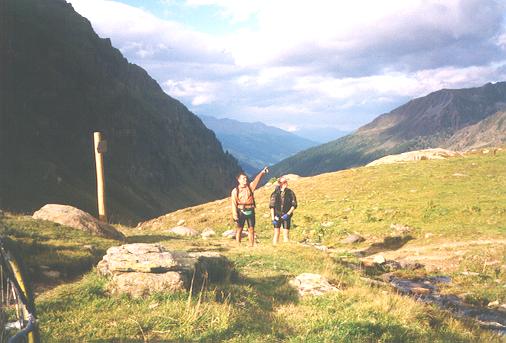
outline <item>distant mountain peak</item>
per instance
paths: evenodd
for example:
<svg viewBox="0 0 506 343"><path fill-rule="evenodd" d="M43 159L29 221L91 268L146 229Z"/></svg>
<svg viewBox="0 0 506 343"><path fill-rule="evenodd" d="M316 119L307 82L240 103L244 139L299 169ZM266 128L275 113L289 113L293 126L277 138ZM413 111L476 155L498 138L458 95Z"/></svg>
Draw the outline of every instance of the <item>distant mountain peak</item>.
<svg viewBox="0 0 506 343"><path fill-rule="evenodd" d="M476 144L492 144L492 142L502 142L505 135L505 128L501 125L503 113L506 109L506 82L496 82L477 87L461 89L442 89L412 100L388 113L382 114L352 134L331 142L309 149L280 162L271 169L277 173L293 172L302 175L312 175L362 165L385 155L396 154L412 150L449 146L464 149ZM486 140L481 133L484 129L490 137ZM473 139L473 135L482 137L478 140ZM497 119L487 121L487 117Z"/></svg>

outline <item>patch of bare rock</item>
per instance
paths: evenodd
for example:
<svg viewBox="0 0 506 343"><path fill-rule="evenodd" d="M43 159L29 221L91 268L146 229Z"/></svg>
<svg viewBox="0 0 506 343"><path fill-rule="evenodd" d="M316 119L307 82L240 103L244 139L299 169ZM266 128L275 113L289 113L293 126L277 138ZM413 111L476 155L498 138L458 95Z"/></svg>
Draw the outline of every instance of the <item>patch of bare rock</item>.
<svg viewBox="0 0 506 343"><path fill-rule="evenodd" d="M414 151L407 152L395 155L389 155L376 160L366 165L371 166L386 164L398 163L415 161L424 160L440 160L458 156L463 156L462 153L450 150L439 148L429 149Z"/></svg>
<svg viewBox="0 0 506 343"><path fill-rule="evenodd" d="M313 296L319 296L329 292L337 291L339 289L331 284L329 282L326 277L319 274L304 273L299 275L293 279L289 281L289 284L297 290L299 295L302 296L312 295Z"/></svg>
<svg viewBox="0 0 506 343"><path fill-rule="evenodd" d="M180 291L189 289L192 283L211 282L224 282L229 280L233 271L232 263L225 257L215 252L199 252L173 251L167 250L161 244L135 243L109 248L106 254L97 266L98 273L110 278L108 287L112 294L127 294L133 297L140 297L155 293Z"/></svg>
<svg viewBox="0 0 506 343"><path fill-rule="evenodd" d="M124 240L125 236L119 231L111 225L100 221L95 218L88 213L72 206L56 204L47 204L33 214L33 218L36 219L51 221L63 225L87 232L93 235L120 240Z"/></svg>

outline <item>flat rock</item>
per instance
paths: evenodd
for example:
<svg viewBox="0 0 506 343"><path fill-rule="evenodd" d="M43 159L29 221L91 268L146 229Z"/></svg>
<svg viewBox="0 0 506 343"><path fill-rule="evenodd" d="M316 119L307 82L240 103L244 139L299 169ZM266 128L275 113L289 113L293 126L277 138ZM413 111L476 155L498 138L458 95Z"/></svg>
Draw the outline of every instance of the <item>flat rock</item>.
<svg viewBox="0 0 506 343"><path fill-rule="evenodd" d="M192 228L187 227L183 226L177 226L167 230L171 233L182 236L196 236L200 233L198 231Z"/></svg>
<svg viewBox="0 0 506 343"><path fill-rule="evenodd" d="M109 287L113 293L124 293L136 297L158 292L188 289L193 276L197 283L207 279L211 282L219 282L228 281L232 273L233 267L231 262L225 257L216 252L201 252L169 251L159 244L135 243L109 248L106 254L97 265L97 270L100 274L110 277Z"/></svg>
<svg viewBox="0 0 506 343"><path fill-rule="evenodd" d="M292 287L296 288L300 296L308 296L306 295L318 296L324 294L328 292L337 291L338 288L330 284L327 279L323 276L319 274L305 273L299 275L293 279L288 282Z"/></svg>
<svg viewBox="0 0 506 343"><path fill-rule="evenodd" d="M347 237L340 241L341 243L346 244L350 244L359 243L365 241L365 238L357 234L350 234L352 235L348 235Z"/></svg>
<svg viewBox="0 0 506 343"><path fill-rule="evenodd" d="M114 294L127 294L133 297L140 297L149 295L155 293L181 291L187 289L189 281L185 273L174 271L163 273L147 273L137 272L125 273L114 275L108 285L109 290Z"/></svg>
<svg viewBox="0 0 506 343"><path fill-rule="evenodd" d="M187 222L183 219L182 219L178 221L176 225L178 226L182 226Z"/></svg>
<svg viewBox="0 0 506 343"><path fill-rule="evenodd" d="M216 235L216 233L213 229L209 228L207 228L201 233L201 237L204 239L207 239Z"/></svg>
<svg viewBox="0 0 506 343"><path fill-rule="evenodd" d="M413 230L413 228L406 225L398 224L391 224L390 227L390 229L394 230L399 233L402 234L407 234L412 232Z"/></svg>
<svg viewBox="0 0 506 343"><path fill-rule="evenodd" d="M380 265L386 263L386 260L384 256L380 255L376 255L375 257L374 255L373 261L375 264L379 264Z"/></svg>
<svg viewBox="0 0 506 343"><path fill-rule="evenodd" d="M222 236L227 238L234 239L235 239L236 231L235 229L231 229L229 230L225 230L227 231L223 232ZM242 231L241 233L241 237L243 238L248 236L248 233L246 231Z"/></svg>
<svg viewBox="0 0 506 343"><path fill-rule="evenodd" d="M100 221L95 218L88 213L72 206L55 204L47 204L33 214L34 219L48 220L59 224L81 230L89 233L93 235L120 240L125 240L125 236L111 225Z"/></svg>

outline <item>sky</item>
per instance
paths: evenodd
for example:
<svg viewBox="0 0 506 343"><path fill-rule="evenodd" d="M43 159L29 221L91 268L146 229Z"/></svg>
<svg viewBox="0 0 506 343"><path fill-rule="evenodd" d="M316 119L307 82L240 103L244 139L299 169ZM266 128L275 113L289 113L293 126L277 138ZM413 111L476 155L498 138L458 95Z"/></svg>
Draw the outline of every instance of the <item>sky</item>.
<svg viewBox="0 0 506 343"><path fill-rule="evenodd" d="M296 133L306 130L333 129L351 131L412 99L443 88L462 88L482 86L486 82L506 81L506 0L357 0L351 1L327 0L68 0L80 14L89 19L94 29L101 38L109 38L130 62L140 65L158 82L166 93L184 103L193 113L250 122L259 121Z"/></svg>

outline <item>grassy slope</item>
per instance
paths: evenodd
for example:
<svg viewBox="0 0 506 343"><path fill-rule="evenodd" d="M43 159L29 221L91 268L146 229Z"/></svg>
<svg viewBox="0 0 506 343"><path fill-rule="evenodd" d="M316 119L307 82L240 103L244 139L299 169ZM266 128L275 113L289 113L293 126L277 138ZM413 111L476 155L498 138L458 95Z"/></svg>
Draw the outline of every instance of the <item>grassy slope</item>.
<svg viewBox="0 0 506 343"><path fill-rule="evenodd" d="M301 179L290 184L299 198L292 238L297 240L305 238L339 248L338 252L326 253L292 243L273 247L269 243L271 235L266 205L270 189L264 188L256 191L259 245L252 249L218 237L209 241L176 238L166 234L165 229L173 226L181 219L186 219L188 226L199 228L212 227L220 233L230 227L228 199L174 212L144 225L141 229L123 228L130 241L161 241L169 247L177 249L208 249L220 251L233 260L239 272L239 279L227 285L214 285L190 298L184 293L172 295L158 294L142 300L132 300L125 297L112 297L107 294L106 280L90 272L78 281L65 284L38 295L37 302L43 335L48 340L135 340L272 341L387 341L391 342L424 341L490 341L496 339L472 324L460 321L435 308L395 294L388 288L372 288L361 279L362 271L350 269L347 265L358 261L350 253L352 249L366 249L394 234L389 227L392 222L413 226L412 239L404 242L402 248L436 246L450 243L503 238L506 231L506 153L501 151L496 156L476 155L444 161L422 161L415 163L360 168ZM506 250L503 244L471 246L444 271L455 280L444 292L455 294L467 293L465 299L482 305L494 300L506 303ZM53 259L55 269L67 259L59 257L61 247L82 245L87 239L82 235L61 236L61 228L22 217L10 217L6 220L14 239L26 242L21 232L28 226L27 235L40 235L30 243L53 245L55 254L51 255L40 249L42 255ZM302 272L323 273L338 286L342 291L319 298L299 299L287 283L290 278ZM350 248L338 242L350 232L361 233L368 240L357 247ZM115 242L90 238L102 250ZM461 270L479 272L477 276L461 276ZM28 263L36 266L38 262L34 256Z"/></svg>

